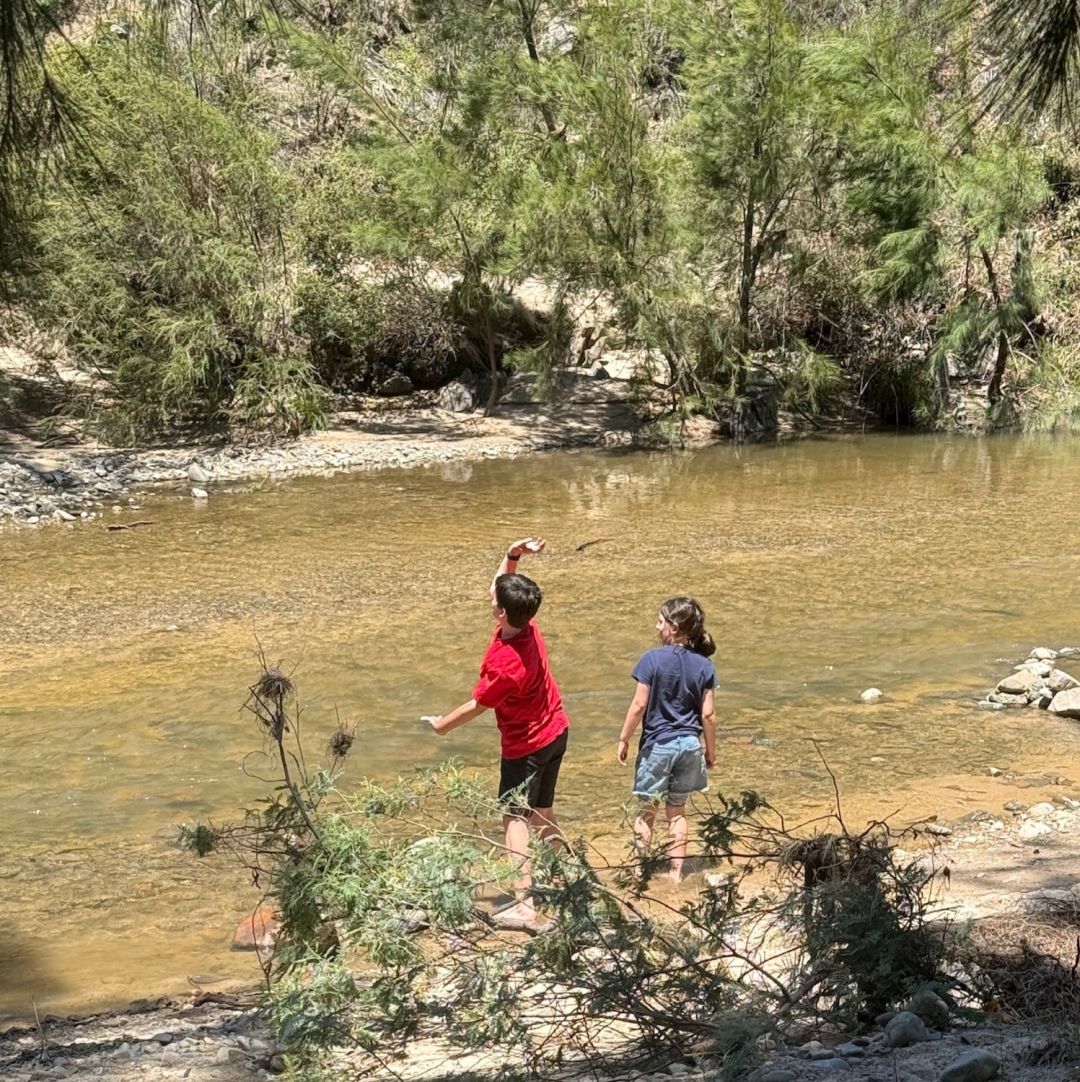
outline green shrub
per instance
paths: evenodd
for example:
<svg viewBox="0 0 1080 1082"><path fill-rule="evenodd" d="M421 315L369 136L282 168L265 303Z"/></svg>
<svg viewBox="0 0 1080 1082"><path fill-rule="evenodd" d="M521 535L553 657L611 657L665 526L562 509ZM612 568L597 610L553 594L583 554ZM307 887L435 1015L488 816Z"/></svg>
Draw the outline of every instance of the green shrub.
<svg viewBox="0 0 1080 1082"><path fill-rule="evenodd" d="M36 226L39 255L34 304L39 320L55 329L81 365L97 374L104 389L84 404L100 431L123 441L181 425L220 426L230 422L293 431L318 423L327 405L290 329L289 255L284 241L291 184L272 159L273 144L243 120L197 98L186 85L159 73L134 45L102 32L79 58L63 51L67 84L82 108L83 137L69 145L39 211Z"/></svg>

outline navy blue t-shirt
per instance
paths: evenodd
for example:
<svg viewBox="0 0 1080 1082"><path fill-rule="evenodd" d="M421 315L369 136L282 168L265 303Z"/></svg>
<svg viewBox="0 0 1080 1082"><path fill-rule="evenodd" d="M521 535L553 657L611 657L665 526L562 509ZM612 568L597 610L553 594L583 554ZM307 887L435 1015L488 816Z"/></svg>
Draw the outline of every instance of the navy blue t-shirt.
<svg viewBox="0 0 1080 1082"><path fill-rule="evenodd" d="M655 744L678 736L702 734L701 712L704 692L717 686L716 671L709 659L678 645L666 645L649 650L640 659L631 674L635 680L649 686L649 698L643 721L639 747L643 751Z"/></svg>

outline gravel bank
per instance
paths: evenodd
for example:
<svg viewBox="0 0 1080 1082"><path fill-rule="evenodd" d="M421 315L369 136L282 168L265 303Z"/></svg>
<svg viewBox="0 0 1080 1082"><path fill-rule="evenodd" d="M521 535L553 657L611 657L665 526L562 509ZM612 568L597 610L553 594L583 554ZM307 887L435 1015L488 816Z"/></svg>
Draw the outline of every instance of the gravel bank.
<svg viewBox="0 0 1080 1082"><path fill-rule="evenodd" d="M556 407L529 401L500 404L498 416L486 418L477 413L453 413L429 406L418 407L375 401L360 410L338 413L327 430L295 439L148 449L114 449L86 446L52 449L8 443L12 450L0 455L0 530L93 521L109 508L137 509L140 494L165 485L213 494L234 485L277 482L300 476L386 468L405 468L462 461L509 458L551 449L588 446L611 447L643 444L644 432L627 382L581 377ZM715 438L715 426L704 424L693 435L703 443Z"/></svg>

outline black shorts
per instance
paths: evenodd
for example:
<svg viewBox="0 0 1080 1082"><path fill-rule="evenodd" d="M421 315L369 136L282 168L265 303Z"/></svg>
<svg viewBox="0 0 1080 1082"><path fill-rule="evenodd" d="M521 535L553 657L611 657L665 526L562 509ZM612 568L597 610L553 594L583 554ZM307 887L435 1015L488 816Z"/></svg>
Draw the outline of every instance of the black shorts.
<svg viewBox="0 0 1080 1082"><path fill-rule="evenodd" d="M568 729L564 731L546 746L524 757L501 760L499 799L507 804L509 813L518 816L527 817L531 809L553 807L557 779L567 744ZM512 802L504 798L527 783L527 787L524 791L524 800L520 794Z"/></svg>

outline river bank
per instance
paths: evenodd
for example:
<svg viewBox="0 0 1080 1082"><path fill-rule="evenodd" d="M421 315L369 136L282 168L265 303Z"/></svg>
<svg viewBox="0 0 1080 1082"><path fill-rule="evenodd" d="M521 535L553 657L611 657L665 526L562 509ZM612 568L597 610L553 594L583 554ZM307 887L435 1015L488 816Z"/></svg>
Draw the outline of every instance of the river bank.
<svg viewBox="0 0 1080 1082"><path fill-rule="evenodd" d="M13 1026L0 1035L0 1076L7 1082L72 1079L130 1082L147 1078L195 1082L265 1082L284 1070L283 1051L257 1010L258 992L247 994L204 994L135 1002L123 1011L60 1018L48 1014L35 1025ZM1029 805L1012 800L953 824L953 835L935 838L925 858L952 871L948 880L940 880L936 919L963 922L986 947L1023 956L1015 935L1021 926L1028 942L1046 950L1049 945L1037 935L1040 924L1059 928L1059 947L1068 948L1071 934L1062 914L1080 914L1080 897L1068 872L1080 859L1080 803L1068 799ZM990 1003L988 1017L980 1022L927 1017L928 1030L908 1045L879 1027L862 1036L834 1031L789 1033L766 1042L753 1082L803 1082L840 1076L855 1082L936 1082L950 1065L980 1049L1001 1063L998 1074L955 1074L954 1079L1008 1078L1011 1082L1067 1082L1076 1078L1079 1049L1063 1018L1030 1018L1019 1001ZM388 1064L358 1051L338 1050L334 1064L347 1077L373 1077L418 1082L446 1079L504 1078L515 1069L499 1047L464 1052L443 1042L434 1026L411 1041L405 1057ZM564 1080L591 1078L607 1082L702 1082L719 1077L716 1063L703 1053L682 1056L644 1071L599 1074L569 1062L555 1076ZM1033 821L1052 824L1034 846L1022 827ZM694 890L698 876L693 876L685 887Z"/></svg>
<svg viewBox="0 0 1080 1082"><path fill-rule="evenodd" d="M195 489L211 495L241 486L272 484L291 478L394 467L402 468L437 465L459 473L475 460L511 458L555 448L656 446L659 436L644 422L642 391L627 379L599 378L590 374L571 377L557 405L535 400L530 377L516 376L493 417L478 412L452 412L421 400L368 399L355 403L358 408L337 412L326 429L296 438L270 438L125 450L81 443L68 447L50 447L23 434L0 433L0 529L93 521L105 515L112 524L121 525L120 512L138 508L139 496L148 490L182 486L186 497ZM690 444L705 444L721 437L720 425L700 419L688 425L680 437Z"/></svg>

